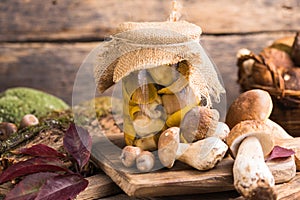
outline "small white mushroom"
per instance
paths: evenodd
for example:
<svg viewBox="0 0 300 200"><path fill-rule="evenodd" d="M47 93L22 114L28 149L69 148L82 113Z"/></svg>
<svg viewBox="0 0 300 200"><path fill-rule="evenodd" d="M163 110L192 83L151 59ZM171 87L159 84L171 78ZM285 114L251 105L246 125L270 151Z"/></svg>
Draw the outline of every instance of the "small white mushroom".
<svg viewBox="0 0 300 200"><path fill-rule="evenodd" d="M125 146L123 149L120 157L122 162L125 167L131 167L136 163L136 159L138 155L142 152L142 149L138 147L130 146Z"/></svg>
<svg viewBox="0 0 300 200"><path fill-rule="evenodd" d="M275 185L275 181L273 176L270 170L266 164L264 158L266 156L271 152L274 146L274 139L272 134L271 129L267 124L262 121L256 120L247 120L239 123L231 130L227 138L227 143L230 149L232 155L235 159L233 170L234 185L237 191L241 193L245 197L251 199L258 199L258 197L264 199L275 199L276 197L273 187Z"/></svg>
<svg viewBox="0 0 300 200"><path fill-rule="evenodd" d="M171 127L162 133L159 139L158 146L158 155L161 162L164 166L170 168L173 166L176 159L187 164L196 169L201 170L207 170L213 168L224 156L228 148L226 144L220 139L216 137L209 137L202 140L199 140L196 142L188 144L183 143L179 143L179 135L180 129L177 127Z"/></svg>
<svg viewBox="0 0 300 200"><path fill-rule="evenodd" d="M153 154L151 152L147 151L144 151L142 152L137 156L136 161L136 166L139 171L144 172L148 172L152 170L154 166L155 162L155 158Z"/></svg>

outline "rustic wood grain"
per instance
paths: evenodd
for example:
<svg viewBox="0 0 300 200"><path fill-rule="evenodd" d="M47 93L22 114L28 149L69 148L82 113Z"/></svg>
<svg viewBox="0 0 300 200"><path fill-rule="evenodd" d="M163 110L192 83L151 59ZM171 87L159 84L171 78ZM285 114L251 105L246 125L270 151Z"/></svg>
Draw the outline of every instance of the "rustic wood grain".
<svg viewBox="0 0 300 200"><path fill-rule="evenodd" d="M118 23L126 21L166 21L170 12L171 4L171 0L166 1L156 0L143 1L137 0L124 1L120 0L87 0L83 1L77 0L53 0L49 1L29 0L4 0L0 2L0 41L24 41L33 40L37 41L56 40L92 40L106 37L113 33ZM205 34L221 34L280 31L295 30L299 29L300 25L300 0L279 0L275 1L265 0L247 0L242 3L238 0L219 0L215 1L205 0L200 1L192 0L182 0L182 18L201 26Z"/></svg>
<svg viewBox="0 0 300 200"><path fill-rule="evenodd" d="M156 165L151 173L139 173L135 168L125 168L122 164L120 158L122 146L125 146L123 136L121 133L107 133L106 136L98 134L102 132L100 130L94 130L95 132L93 140L93 145L92 154L94 162L108 175L109 175L116 184L129 196L141 197L162 196L193 194L229 191L234 190L233 183L232 172L233 160L229 157L222 160L214 169L206 171L198 171L180 162L176 162L174 167L170 169L163 168L156 156ZM286 159L268 162L267 163L274 176L276 184L289 181L295 174L296 169L293 157ZM291 171L292 167L295 172ZM114 144L120 144L118 146Z"/></svg>
<svg viewBox="0 0 300 200"><path fill-rule="evenodd" d="M102 43L101 42L81 43L25 43L19 44L5 43L1 44L0 53L0 92L10 87L23 86L31 87L45 91L55 95L63 99L70 104L72 103L73 88L77 73L87 80L76 87L76 91L81 100L86 100L93 97L95 91L88 91L89 85L94 84L93 75L93 68L89 61L84 62L88 67L84 70L78 71L82 63L92 50ZM249 35L207 36L203 36L201 41L208 53L220 72L224 83L227 94L227 107L225 111L240 93L240 87L237 83L237 74L238 68L236 65L236 54L239 49L245 47L257 53L261 51L264 47L271 44L274 40L282 37L294 35L294 32L288 33L259 34ZM284 107L275 106L271 118L275 121L280 124L291 134L295 136L300 136L300 109L288 109Z"/></svg>
<svg viewBox="0 0 300 200"><path fill-rule="evenodd" d="M87 188L76 197L76 200L91 200L101 198L108 196L117 194L121 192L121 190L109 177L104 174L98 174L90 177L86 178L89 182L89 184Z"/></svg>
<svg viewBox="0 0 300 200"><path fill-rule="evenodd" d="M9 87L22 86L27 86L32 87L46 91L64 99L70 104L72 100L72 91L75 78L80 66L84 60L94 48L98 46L101 42L81 43L27 43L17 44L5 43L1 44L0 53L0 92ZM236 82L237 80L236 52L242 47L246 47L258 53L263 47L269 44L276 38L293 35L295 33L276 33L274 34L262 34L242 36L238 35L232 36L203 36L202 42L208 53L219 70L222 76L225 87L227 91L227 106L231 104L234 99L240 94L239 86ZM86 70L87 77L93 79L92 70L93 66L90 66L90 71ZM83 84L79 90L83 92L82 96L87 95L86 87ZM94 80L86 80L92 82Z"/></svg>
<svg viewBox="0 0 300 200"><path fill-rule="evenodd" d="M40 89L58 96L71 104L73 87L77 72L82 62L92 49L97 46L99 41L113 33L118 23L126 21L164 21L168 16L170 9L170 1L152 0L147 1L133 0L128 1L116 0L53 0L49 1L29 0L1 0L0 5L0 92L9 87L26 86ZM227 91L227 107L240 93L236 75L237 71L235 54L239 48L246 47L257 53L273 40L283 36L290 36L294 30L300 30L300 0L246 0L242 3L238 0L220 0L216 1L204 0L200 1L194 0L182 0L183 4L182 14L184 19L201 26L204 33L203 42L220 71ZM300 130L299 109L288 110L284 108L276 107L273 112L272 119L282 125L292 134L300 136ZM299 199L299 174L289 184L277 185L280 199ZM225 199L238 197L235 192L224 192L220 194L195 195L159 198L142 198L145 199ZM90 81L77 88L83 99L90 99L90 93L85 86L91 82ZM104 199L141 199L139 198L131 198L124 194L118 194ZM90 71L83 75L91 78Z"/></svg>
<svg viewBox="0 0 300 200"><path fill-rule="evenodd" d="M85 58L88 54L98 43L83 43L61 44L39 43L9 44L1 44L0 53L0 92L8 88L20 86L32 87L56 95L71 104L73 86L77 71Z"/></svg>

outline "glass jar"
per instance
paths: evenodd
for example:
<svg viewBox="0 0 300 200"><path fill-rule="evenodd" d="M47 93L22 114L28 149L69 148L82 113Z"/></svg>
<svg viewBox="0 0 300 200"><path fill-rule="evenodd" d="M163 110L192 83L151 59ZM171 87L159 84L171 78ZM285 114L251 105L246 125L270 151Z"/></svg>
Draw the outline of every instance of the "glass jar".
<svg viewBox="0 0 300 200"><path fill-rule="evenodd" d="M102 92L115 83L122 83L123 115L123 127L125 143L128 145L138 146L145 150L156 150L158 139L161 133L168 128L176 126L180 127L186 113L195 107L199 106L211 109L217 109L221 117L225 114L226 108L225 92L220 75L200 43L201 28L193 24L183 21L176 22L157 22L139 23L129 22L121 24L118 33L111 37L111 40L106 43L99 55L103 63L95 68L95 77L98 85L98 89Z"/></svg>

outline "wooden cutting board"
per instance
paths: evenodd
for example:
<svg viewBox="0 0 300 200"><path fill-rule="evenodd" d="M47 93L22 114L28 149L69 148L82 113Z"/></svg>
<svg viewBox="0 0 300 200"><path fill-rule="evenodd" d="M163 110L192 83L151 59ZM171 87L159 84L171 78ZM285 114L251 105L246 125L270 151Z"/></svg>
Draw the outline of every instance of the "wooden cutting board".
<svg viewBox="0 0 300 200"><path fill-rule="evenodd" d="M231 171L233 163L232 159L226 159L219 163L219 165L213 170L202 172L195 170L188 166L178 161L172 169L161 169L148 173L137 173L135 169L131 170L124 167L120 161L121 149L110 142L104 137L93 137L93 143L92 154L93 158L106 174L111 177L114 182L129 196L147 197L152 196L162 196L187 194L206 193L212 192L233 190ZM115 143L120 144L124 141L122 135L109 138ZM155 166L156 169L161 166Z"/></svg>
<svg viewBox="0 0 300 200"><path fill-rule="evenodd" d="M204 193L218 192L234 190L233 183L232 172L233 160L229 156L222 160L214 169L206 171L198 171L178 161L172 169L161 168L160 164L156 164L154 171L147 173L139 173L134 169L125 168L120 161L121 149L125 145L122 133L110 135L103 135L103 131L98 130L93 133L93 141L92 156L95 163L101 167L104 172L129 196L143 197L158 196L168 196ZM290 167L294 163L294 159L292 158L282 160L279 162L269 162L268 164L272 172L275 173L275 179L277 183L282 181L293 172L291 172Z"/></svg>

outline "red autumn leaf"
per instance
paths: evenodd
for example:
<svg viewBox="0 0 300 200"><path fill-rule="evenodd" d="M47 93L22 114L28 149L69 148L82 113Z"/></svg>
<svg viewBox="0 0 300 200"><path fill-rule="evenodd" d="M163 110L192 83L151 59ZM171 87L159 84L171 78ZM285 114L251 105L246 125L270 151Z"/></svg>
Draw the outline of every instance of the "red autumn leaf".
<svg viewBox="0 0 300 200"><path fill-rule="evenodd" d="M66 200L75 198L76 196L88 186L88 181L80 176L81 175L73 174L69 174L67 175L61 175L53 177L47 180L45 184L40 188L40 191L35 199L36 200L46 200L53 199Z"/></svg>
<svg viewBox="0 0 300 200"><path fill-rule="evenodd" d="M267 161L272 160L278 158L285 158L295 154L295 152L291 149L284 148L279 146L275 146L270 154L270 155L267 159Z"/></svg>
<svg viewBox="0 0 300 200"><path fill-rule="evenodd" d="M0 178L0 184L5 182L9 180L15 179L15 178L30 174L39 172L54 171L69 171L63 165L63 163L57 158L44 158L39 157L35 158L32 158L25 161L22 161L15 164L7 168L6 170L1 173Z"/></svg>
<svg viewBox="0 0 300 200"><path fill-rule="evenodd" d="M64 136L63 141L64 146L67 152L73 156L77 162L80 168L81 169L88 161L90 157L90 154L92 145L92 141L91 137L86 129L83 128L75 125L76 124L71 124Z"/></svg>
<svg viewBox="0 0 300 200"><path fill-rule="evenodd" d="M41 186L46 182L46 180L50 178L58 175L59 174L48 172L40 172L42 173L38 173L32 174L27 176L21 181L6 195L5 200L29 200L34 199L37 195Z"/></svg>
<svg viewBox="0 0 300 200"><path fill-rule="evenodd" d="M59 157L61 158L66 157L63 154L48 146L43 144L38 144L33 146L32 147L19 149L19 150L15 152L19 154L24 154L33 156L46 157Z"/></svg>

